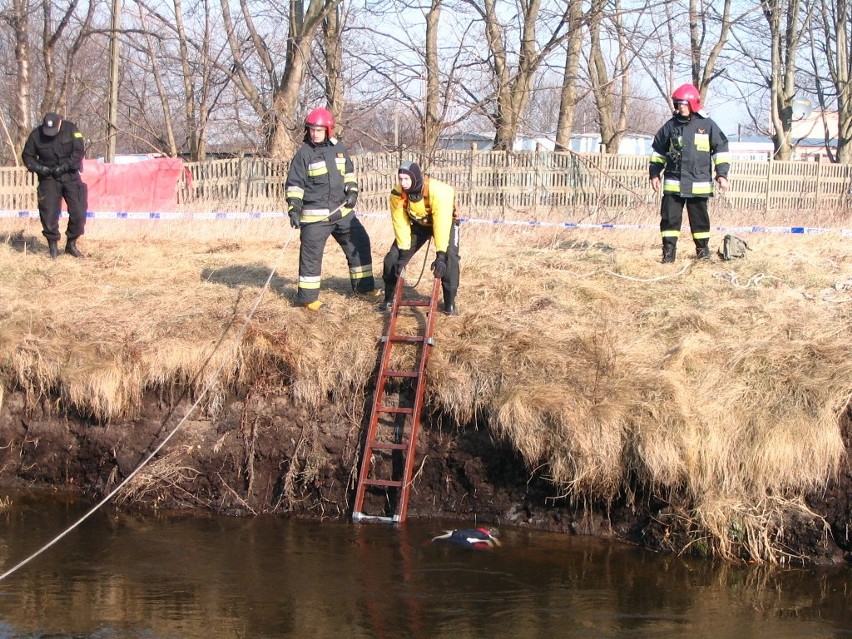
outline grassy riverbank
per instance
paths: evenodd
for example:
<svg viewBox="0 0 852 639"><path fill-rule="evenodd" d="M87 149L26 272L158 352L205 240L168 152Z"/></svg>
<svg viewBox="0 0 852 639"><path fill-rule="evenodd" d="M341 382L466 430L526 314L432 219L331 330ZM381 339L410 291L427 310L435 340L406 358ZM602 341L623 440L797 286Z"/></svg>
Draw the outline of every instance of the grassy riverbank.
<svg viewBox="0 0 852 639"><path fill-rule="evenodd" d="M852 245L838 233L808 236L761 234L747 237L753 250L745 261L697 263L685 235L675 265L660 265L657 232L476 226L462 227L461 316L438 320L438 343L429 365L428 405L463 427L486 425L495 437L510 441L533 471L551 479L555 493L578 501L628 498L640 488L664 499L679 494L688 506L671 510L672 522L715 555L780 561L785 555L772 536L788 514L807 511L802 497L821 488L835 475L846 454L837 422L852 393ZM299 237L280 221L176 223L94 220L81 244L89 258L48 260L37 221L0 221L0 378L5 389L26 389L28 400L110 422L136 413L146 392L166 393L190 383L196 393L212 382L206 409L214 412L230 391L248 388L258 376L282 373L294 402L315 413L328 402L351 406L352 421L357 423L372 374L383 321L371 303L352 297L341 251L329 241L322 296L333 312L317 315L293 306ZM376 272L391 240L387 221L368 218ZM274 266L278 267L235 352L231 347ZM713 224L756 224L756 220L713 220ZM717 249L722 235L715 233L710 246ZM852 228L843 219L833 221L838 228ZM760 219L765 226L788 221Z"/></svg>

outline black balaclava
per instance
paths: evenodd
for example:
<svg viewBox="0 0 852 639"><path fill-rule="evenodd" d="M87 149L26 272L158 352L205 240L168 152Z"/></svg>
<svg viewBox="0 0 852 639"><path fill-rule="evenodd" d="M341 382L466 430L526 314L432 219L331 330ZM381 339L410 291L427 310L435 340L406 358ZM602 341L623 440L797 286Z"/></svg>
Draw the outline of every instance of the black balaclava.
<svg viewBox="0 0 852 639"><path fill-rule="evenodd" d="M422 199L423 179L422 172L417 162L407 161L401 164L398 170L398 174L406 174L411 178L412 186L406 191L409 201L413 202L417 202Z"/></svg>

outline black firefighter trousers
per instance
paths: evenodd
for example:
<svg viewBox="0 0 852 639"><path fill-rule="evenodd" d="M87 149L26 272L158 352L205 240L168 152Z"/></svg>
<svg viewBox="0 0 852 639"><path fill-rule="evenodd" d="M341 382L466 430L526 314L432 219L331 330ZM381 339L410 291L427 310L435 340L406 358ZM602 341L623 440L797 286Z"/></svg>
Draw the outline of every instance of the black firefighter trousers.
<svg viewBox="0 0 852 639"><path fill-rule="evenodd" d="M40 178L37 190L38 208L44 236L49 241L58 242L61 236L59 229L59 220L62 198L66 202L69 218L66 233L67 239L72 240L84 234L87 206L87 187L76 171L72 173L67 173L58 178L52 177Z"/></svg>
<svg viewBox="0 0 852 639"><path fill-rule="evenodd" d="M316 301L319 297L324 249L329 236L333 237L343 250L349 267L350 281L354 292L365 293L375 290L375 284L372 268L371 248L368 233L353 212L339 219L333 220L324 220L302 225L300 231L299 279L296 303L300 306Z"/></svg>
<svg viewBox="0 0 852 639"><path fill-rule="evenodd" d="M710 226L707 197L690 197L686 198L671 194L664 194L661 204L661 222L660 227L663 244L676 245L681 229L684 206L686 206L692 237L697 247L707 247L710 234Z"/></svg>
<svg viewBox="0 0 852 639"><path fill-rule="evenodd" d="M401 267L406 266L418 250L432 237L433 227L411 223L412 245L410 250L401 251L395 241L384 259L383 270L383 277L385 288L385 300L390 301L393 297L397 281L397 263ZM454 305L460 279L459 230L459 222L454 219L451 231L449 244L446 252L447 264L446 272L442 280L442 285L445 308Z"/></svg>

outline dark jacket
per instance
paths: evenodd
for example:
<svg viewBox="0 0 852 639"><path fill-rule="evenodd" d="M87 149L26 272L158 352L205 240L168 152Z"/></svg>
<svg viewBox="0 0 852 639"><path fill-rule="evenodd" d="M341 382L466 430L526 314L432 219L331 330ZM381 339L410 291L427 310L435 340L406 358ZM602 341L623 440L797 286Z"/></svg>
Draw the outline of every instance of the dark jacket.
<svg viewBox="0 0 852 639"><path fill-rule="evenodd" d="M650 178L658 177L664 172L663 193L677 195L684 197L709 197L713 195L713 171L715 167L716 177L727 177L730 166L730 156L728 152L728 140L716 123L711 119L695 113L685 123L676 116L667 121L654 137L649 166Z"/></svg>
<svg viewBox="0 0 852 639"><path fill-rule="evenodd" d="M63 120L57 134L51 137L44 134L40 126L35 128L30 134L24 146L22 153L22 159L27 169L38 174L41 179L59 178L66 175L72 178L78 178L85 152L84 138L72 121ZM54 171L45 171L49 169Z"/></svg>
<svg viewBox="0 0 852 639"><path fill-rule="evenodd" d="M301 219L303 223L310 223L328 218L329 214L344 202L348 193L358 190L353 164L347 150L343 144L333 137L318 145L307 141L298 149L291 162L286 183L286 197L288 201L301 199ZM344 207L340 212L343 217L351 212L351 208Z"/></svg>

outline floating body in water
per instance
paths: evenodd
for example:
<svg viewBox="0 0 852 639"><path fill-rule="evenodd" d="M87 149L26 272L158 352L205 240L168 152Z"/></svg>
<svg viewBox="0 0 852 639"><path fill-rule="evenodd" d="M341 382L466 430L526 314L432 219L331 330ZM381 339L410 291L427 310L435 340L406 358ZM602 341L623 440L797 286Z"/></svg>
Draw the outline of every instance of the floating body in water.
<svg viewBox="0 0 852 639"><path fill-rule="evenodd" d="M493 548L501 545L497 537L499 534L498 530L494 528L473 528L471 529L456 529L443 531L438 535L432 538L432 543L446 543L470 548L483 549Z"/></svg>

